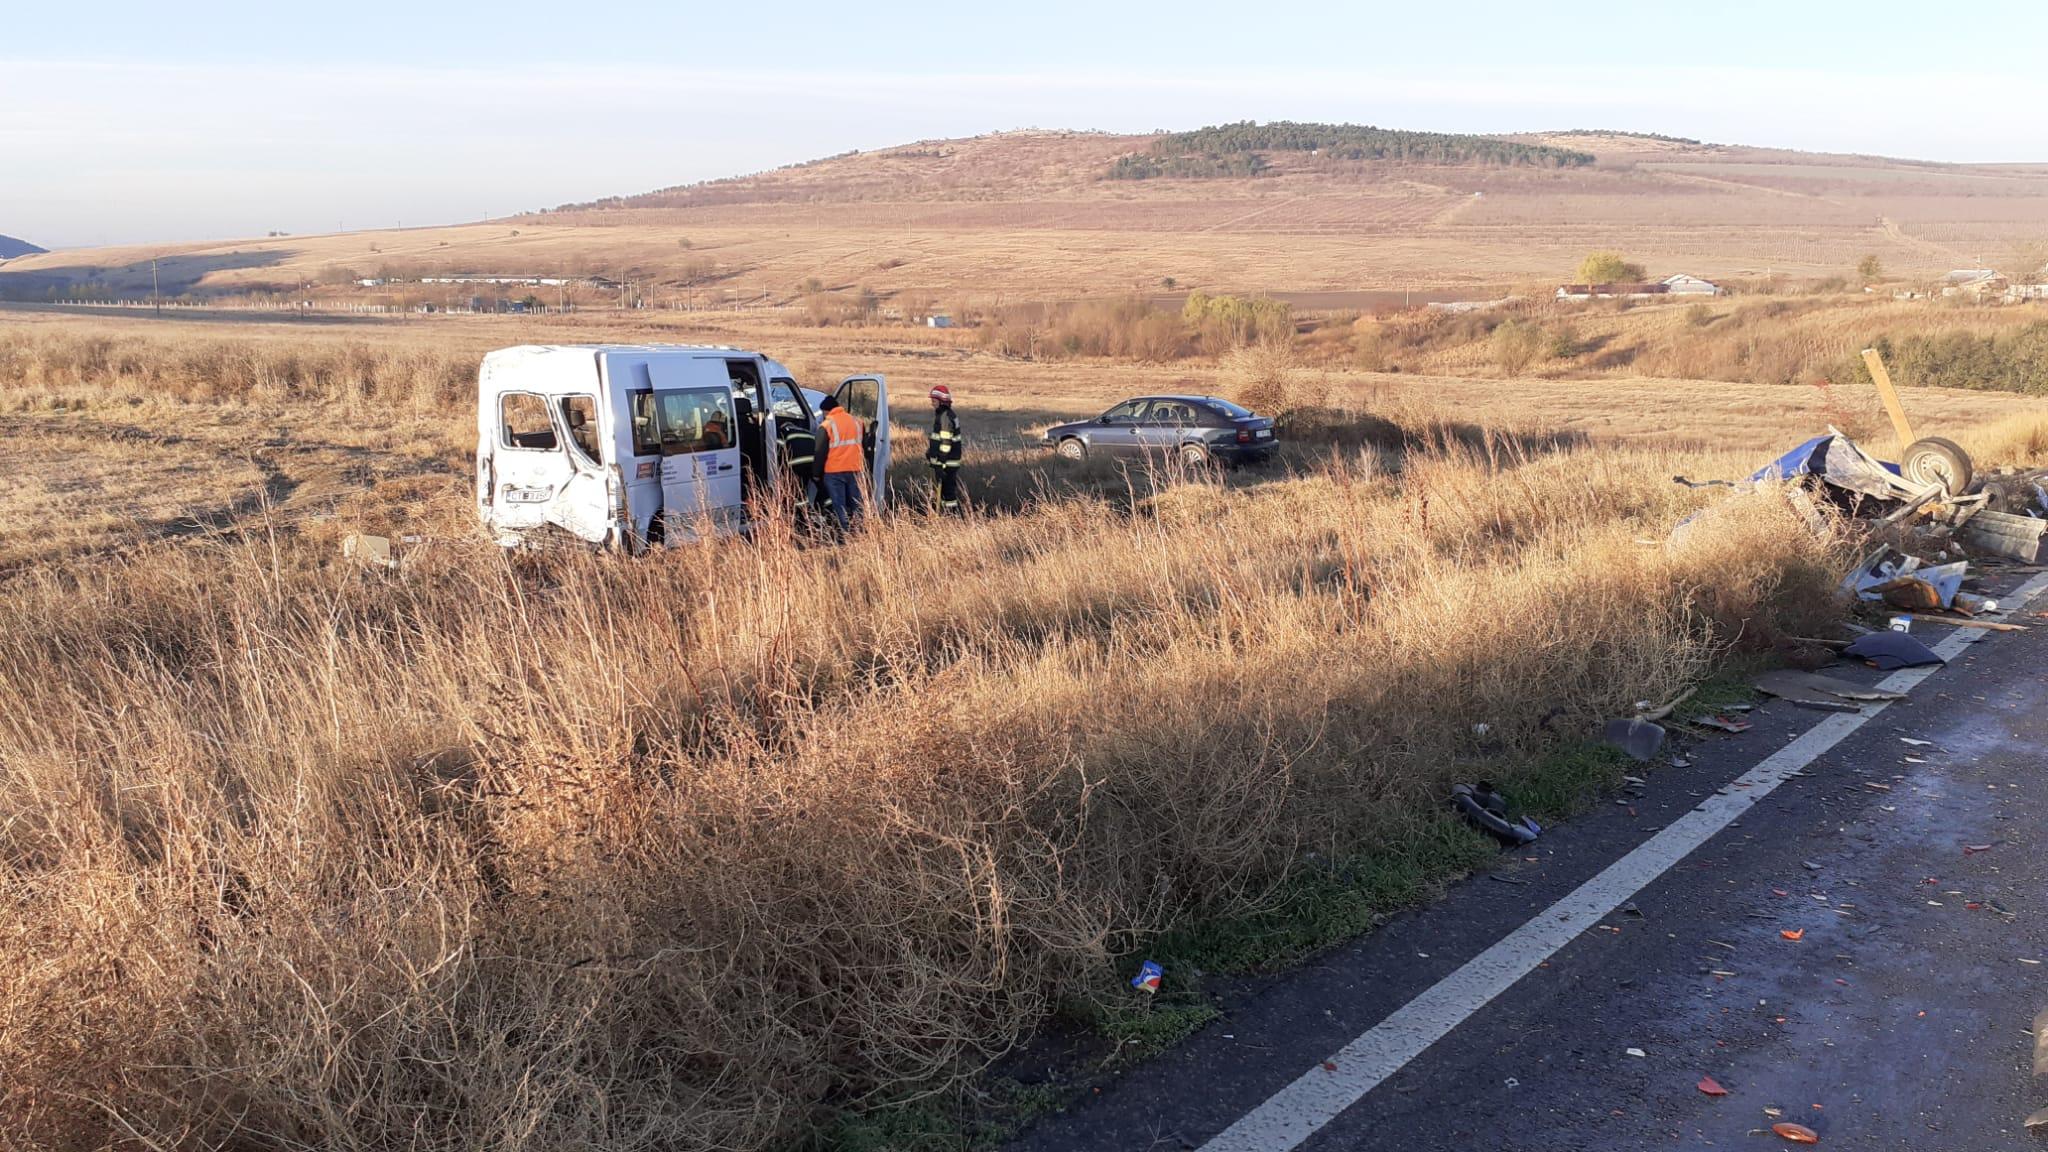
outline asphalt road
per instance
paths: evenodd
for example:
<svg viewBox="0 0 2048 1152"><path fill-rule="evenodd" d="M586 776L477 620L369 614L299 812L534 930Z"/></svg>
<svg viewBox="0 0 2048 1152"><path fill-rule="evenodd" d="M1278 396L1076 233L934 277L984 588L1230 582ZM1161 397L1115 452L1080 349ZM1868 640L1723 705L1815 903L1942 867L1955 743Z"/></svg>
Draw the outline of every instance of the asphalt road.
<svg viewBox="0 0 2048 1152"><path fill-rule="evenodd" d="M2048 1079L2033 1079L2031 1021L2048 1003L2048 955L2048 625L2030 632L1987 635L1645 886L1626 906L1587 928L1299 1144L1302 1149L1507 1150L1792 1147L1769 1131L1781 1119L1809 1126L1827 1148L1969 1152L2034 1146L2020 1121L2048 1103ZM1752 713L1753 731L1687 740L1688 767L1656 766L1640 789L1556 829L1428 908L1403 917L1291 974L1222 990L1219 1021L1077 1108L1041 1122L1013 1146L1018 1152L1199 1148L1296 1080L1321 1068L1339 1050L1826 718L1775 700ZM1728 1094L1710 1098L1695 1085L1711 1075ZM1921 623L1915 633L1932 644L1950 631ZM1836 674L1875 683L1881 675L1860 669Z"/></svg>

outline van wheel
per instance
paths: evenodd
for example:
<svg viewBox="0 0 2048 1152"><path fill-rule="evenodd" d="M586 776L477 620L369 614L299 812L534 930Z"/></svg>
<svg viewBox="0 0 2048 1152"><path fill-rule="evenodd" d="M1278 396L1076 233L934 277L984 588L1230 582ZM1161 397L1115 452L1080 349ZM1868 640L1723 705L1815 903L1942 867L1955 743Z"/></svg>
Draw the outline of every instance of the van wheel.
<svg viewBox="0 0 2048 1152"><path fill-rule="evenodd" d="M1070 437L1060 441L1056 448L1056 454L1065 459L1078 462L1086 459L1087 453L1087 445L1077 437Z"/></svg>
<svg viewBox="0 0 2048 1152"><path fill-rule="evenodd" d="M1938 483L1947 496L1958 496L1966 491L1973 476L1972 464L1966 452L1951 440L1938 437L1928 437L1916 441L1908 446L1900 462L1901 472L1906 479L1923 487Z"/></svg>

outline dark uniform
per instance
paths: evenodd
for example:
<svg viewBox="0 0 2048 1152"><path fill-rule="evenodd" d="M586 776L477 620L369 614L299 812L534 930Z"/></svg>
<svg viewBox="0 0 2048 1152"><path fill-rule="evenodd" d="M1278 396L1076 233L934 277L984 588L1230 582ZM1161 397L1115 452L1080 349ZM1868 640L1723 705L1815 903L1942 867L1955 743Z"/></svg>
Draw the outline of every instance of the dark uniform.
<svg viewBox="0 0 2048 1152"><path fill-rule="evenodd" d="M933 424L926 450L926 461L933 474L939 506L942 512L960 512L959 472L963 457L963 445L959 422L950 404L935 407Z"/></svg>
<svg viewBox="0 0 2048 1152"><path fill-rule="evenodd" d="M818 471L815 431L800 417L787 417L776 420L776 429L782 461L790 477L793 497L801 515L802 509L812 502L812 491Z"/></svg>

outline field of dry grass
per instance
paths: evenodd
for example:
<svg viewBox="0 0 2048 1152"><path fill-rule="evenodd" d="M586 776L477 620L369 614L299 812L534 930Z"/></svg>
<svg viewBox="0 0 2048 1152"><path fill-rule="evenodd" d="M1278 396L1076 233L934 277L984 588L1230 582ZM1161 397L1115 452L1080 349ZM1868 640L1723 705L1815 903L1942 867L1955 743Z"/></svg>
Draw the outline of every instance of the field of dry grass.
<svg viewBox="0 0 2048 1152"><path fill-rule="evenodd" d="M1215 480L1063 474L1026 442L1034 429L1148 389L1232 390L1242 365L1006 361L949 332L790 328L747 316L577 321L485 317L340 325L113 322L55 315L0 322L0 456L19 480L0 512L0 1144L55 1149L165 1147L730 1149L781 1147L852 1109L947 1089L1009 1050L1056 1012L1116 1011L1121 964L1162 931L1262 909L1285 876L1424 835L1464 843L1437 803L1450 779L1482 769L1513 791L1543 755L1634 700L1671 694L1728 656L1820 627L1848 541L1812 531L1769 495L1730 500L1670 484L1671 475L1739 476L1831 415L1812 389L1670 380L1482 380L1282 367L1287 402L1353 417L1277 471ZM505 556L479 537L467 509L468 379L481 350L518 341L633 337L720 341L765 348L814 381L879 366L910 401L939 380L961 395L982 516L955 523L908 514L829 552L787 538L684 548L642 559ZM1915 410L1995 457L2040 454L2048 427L2020 397L1914 393ZM359 528L429 537L397 575L343 563L336 541ZM1643 546L1701 507L1710 513L1680 544Z"/></svg>

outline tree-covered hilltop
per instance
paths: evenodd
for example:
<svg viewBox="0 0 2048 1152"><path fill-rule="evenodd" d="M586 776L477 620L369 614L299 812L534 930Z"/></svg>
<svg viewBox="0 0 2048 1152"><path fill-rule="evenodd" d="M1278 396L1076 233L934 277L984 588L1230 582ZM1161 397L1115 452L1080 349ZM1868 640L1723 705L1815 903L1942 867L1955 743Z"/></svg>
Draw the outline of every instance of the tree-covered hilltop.
<svg viewBox="0 0 2048 1152"><path fill-rule="evenodd" d="M1595 161L1589 153L1486 136L1393 130L1361 125L1246 121L1158 137L1147 152L1118 157L1107 173L1113 179L1241 177L1260 175L1268 165L1261 154L1271 152L1305 152L1340 161L1389 161L1421 164L1559 168L1586 166Z"/></svg>

